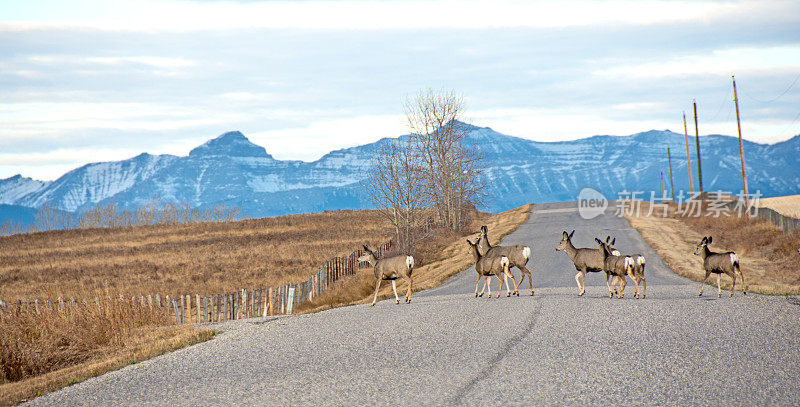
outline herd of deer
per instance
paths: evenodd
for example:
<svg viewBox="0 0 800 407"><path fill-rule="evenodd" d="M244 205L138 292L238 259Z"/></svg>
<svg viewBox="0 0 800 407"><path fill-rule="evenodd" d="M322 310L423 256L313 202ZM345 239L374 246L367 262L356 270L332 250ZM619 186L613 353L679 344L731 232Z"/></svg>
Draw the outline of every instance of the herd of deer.
<svg viewBox="0 0 800 407"><path fill-rule="evenodd" d="M571 241L574 231L570 233L563 231L561 240L555 250L564 252L573 263L578 273L574 276L581 296L585 293L585 277L587 272L605 272L609 298L623 298L624 289L627 284L626 276L631 277L635 284L634 298L645 298L646 282L644 271L646 262L642 254L622 255L614 246L616 240L607 235L605 242L595 238L598 248L576 248ZM488 288L488 298L491 298L491 277L497 277L500 283L497 294L499 298L504 283L508 296L515 295L519 296L518 288L527 275L529 281L530 293L534 295L531 271L525 267L531 255L530 247L524 245L502 246L493 246L489 243L487 226L483 226L467 241L475 261L475 269L478 275L475 287L475 297L481 297ZM408 255L380 258L368 246L364 245L365 254L357 259L361 262L368 262L373 268L375 277L377 281L372 306L376 301L382 280L391 280L397 305L399 301L396 286L396 279L403 278L408 286L405 298L406 303L411 303L412 277L414 258ZM724 273L733 279L730 296L733 296L737 273L741 280L741 292L747 294L742 273L739 266L739 259L735 252L715 253L707 247L712 241L712 236L703 237L693 253L702 257L705 274L699 293L702 297L704 283L712 273L717 275L718 297L721 297L720 276ZM510 270L514 266L522 272L519 284ZM478 287L483 277L484 284L479 294ZM513 281L514 291L510 291L509 278ZM642 284L641 295L638 287Z"/></svg>

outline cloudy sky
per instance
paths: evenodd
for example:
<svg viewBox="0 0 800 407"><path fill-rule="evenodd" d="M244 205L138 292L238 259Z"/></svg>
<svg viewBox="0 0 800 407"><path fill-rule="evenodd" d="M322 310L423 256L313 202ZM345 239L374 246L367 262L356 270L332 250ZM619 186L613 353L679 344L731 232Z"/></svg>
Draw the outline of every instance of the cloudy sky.
<svg viewBox="0 0 800 407"><path fill-rule="evenodd" d="M691 117L691 99L697 99L701 134L736 134L731 75L736 74L745 140L773 143L800 133L800 1L374 1L188 1L34 0L0 2L0 179L18 174L49 181L86 162L120 160L142 153L186 155L194 147L226 131L238 129L277 158L313 161L329 151L406 133L402 102L424 87L453 89L465 97L469 122L508 134L540 141L568 140L600 134L625 135L656 128L683 132L682 110Z"/></svg>

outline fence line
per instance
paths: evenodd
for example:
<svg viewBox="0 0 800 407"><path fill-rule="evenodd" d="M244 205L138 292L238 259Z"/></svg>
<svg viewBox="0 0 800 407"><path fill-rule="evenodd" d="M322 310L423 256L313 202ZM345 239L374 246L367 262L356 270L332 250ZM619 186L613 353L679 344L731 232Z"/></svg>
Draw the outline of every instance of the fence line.
<svg viewBox="0 0 800 407"><path fill-rule="evenodd" d="M789 234L796 230L800 230L800 219L798 219L783 215L772 209L764 207L752 207L749 212L751 217L757 217L765 220L777 226L785 233ZM735 211L735 208L743 208L747 207L742 202L735 199L725 204L731 212Z"/></svg>
<svg viewBox="0 0 800 407"><path fill-rule="evenodd" d="M96 297L92 300L77 301L73 298L65 299L59 296L55 305L50 298L40 304L38 299L19 300L15 303L10 304L0 299L0 312L34 312L38 314L55 311L68 312L76 307L88 307L90 303L99 308L107 306L113 302L120 304L129 303L133 306L162 311L175 318L175 324L218 322L246 318L293 313L300 305L321 295L335 282L349 276L355 275L360 267L366 264L356 260L363 254L363 250L358 250L345 257L336 257L325 262L320 269L306 280L277 287L264 286L252 289L241 289L233 292L207 295L181 295L175 298L160 293L144 295L132 295L127 299L123 293L116 297ZM391 247L389 242L378 247L378 253L381 257Z"/></svg>

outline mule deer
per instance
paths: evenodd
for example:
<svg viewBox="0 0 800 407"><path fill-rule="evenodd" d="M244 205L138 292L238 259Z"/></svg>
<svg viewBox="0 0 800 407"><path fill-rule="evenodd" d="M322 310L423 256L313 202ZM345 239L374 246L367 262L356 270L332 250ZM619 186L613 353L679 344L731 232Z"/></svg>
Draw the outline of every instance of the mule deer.
<svg viewBox="0 0 800 407"><path fill-rule="evenodd" d="M721 274L724 273L731 277L733 281L730 296L734 296L736 277L737 272L741 278L742 294L747 294L743 275L740 268L738 255L734 252L717 253L711 251L707 245L712 243L712 236L703 237L693 253L702 257L705 271L705 276L701 284L699 296L702 296L704 283L712 272L717 275L718 297L721 297L721 291L720 282Z"/></svg>
<svg viewBox="0 0 800 407"><path fill-rule="evenodd" d="M507 280L510 275L516 286L514 276L509 272L510 261L508 257L503 255L497 256L490 256L482 255L478 246L480 242L466 239L473 254L475 261L475 269L478 275L475 287L475 296L478 297L482 296L488 285L488 297L491 298L491 277L496 276L500 281L500 286L498 290L497 297L499 298L504 281L507 289L507 296L511 295L510 289ZM479 295L478 293L478 287L481 277L485 277L484 285ZM499 277L502 273L503 278Z"/></svg>
<svg viewBox="0 0 800 407"><path fill-rule="evenodd" d="M633 261L633 273L631 276L636 285L635 287L634 298L645 298L646 282L644 273L646 265L646 261L644 256L640 254L631 254L630 256ZM606 243L609 247L611 254L617 256L621 255L617 249L613 247L615 240L615 238L609 242L610 236L606 238ZM639 283L642 282L642 290L640 295L639 293Z"/></svg>
<svg viewBox="0 0 800 407"><path fill-rule="evenodd" d="M371 306L375 304L382 280L391 280L392 286L397 304L399 304L399 299L396 288L396 280L400 278L404 279L408 284L405 300L406 304L411 302L412 282L412 275L414 264L414 260L412 256L408 255L402 255L385 258L379 258L373 250L364 244L365 254L356 259L360 262L368 262L373 268L374 274L377 281L373 300Z"/></svg>
<svg viewBox="0 0 800 407"><path fill-rule="evenodd" d="M626 276L630 274L633 278L633 259L629 256L624 256L612 254L612 245L615 240L610 243L605 243L596 238L594 238L603 251L604 261L604 269L607 273L607 277L613 275L612 284L615 288L618 300L624 297L624 289L627 284ZM609 298L614 297L611 289L609 287ZM614 250L617 254L619 251Z"/></svg>
<svg viewBox="0 0 800 407"><path fill-rule="evenodd" d="M578 273L574 276L579 289L579 297L585 294L585 276L587 272L598 272L603 271L605 258L602 248L595 249L587 248L575 248L571 241L574 231L568 234L563 230L561 242L555 249L557 251L564 251L573 263Z"/></svg>
<svg viewBox="0 0 800 407"><path fill-rule="evenodd" d="M521 285L526 275L528 276L531 295L534 295L534 289L532 283L532 272L525 267L530 257L530 247L522 245L502 246L491 246L488 237L488 229L485 225L481 227L478 243L478 249L482 252L484 256L506 256L509 261L509 268L514 267L518 268L521 272L521 279L518 284ZM512 294L519 296L518 285L516 285Z"/></svg>

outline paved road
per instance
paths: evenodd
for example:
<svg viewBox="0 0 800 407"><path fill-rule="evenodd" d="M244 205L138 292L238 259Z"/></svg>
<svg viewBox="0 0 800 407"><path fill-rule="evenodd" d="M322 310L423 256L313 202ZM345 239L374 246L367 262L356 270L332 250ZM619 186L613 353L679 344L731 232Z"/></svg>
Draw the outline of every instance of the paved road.
<svg viewBox="0 0 800 407"><path fill-rule="evenodd" d="M800 304L794 299L753 295L717 298L710 289L699 299L697 283L673 275L624 219L615 218L611 212L586 222L567 204L535 205L531 220L505 239L504 244L523 243L531 246L536 295L497 299L473 298L475 271L468 269L436 289L416 294L411 305L396 305L390 300L371 306L346 307L309 315L239 321L226 325L227 331L213 340L115 371L34 400L33 405L185 405L212 404L276 405L383 405L588 404L643 405L798 405L800 401ZM563 229L576 229L574 240L577 246L593 246L593 236L615 235L619 250L644 252L648 259L646 300L633 300L631 293L621 300L608 300L603 275L588 274L586 296L578 298L572 265L563 253L554 251Z"/></svg>

